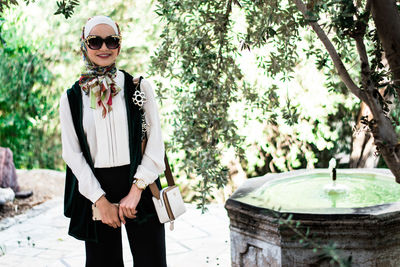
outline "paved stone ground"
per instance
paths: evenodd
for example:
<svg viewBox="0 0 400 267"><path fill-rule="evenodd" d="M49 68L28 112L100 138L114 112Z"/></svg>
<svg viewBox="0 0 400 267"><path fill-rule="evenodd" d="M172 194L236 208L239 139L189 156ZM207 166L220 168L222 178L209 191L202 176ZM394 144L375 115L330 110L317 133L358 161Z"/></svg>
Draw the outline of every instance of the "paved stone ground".
<svg viewBox="0 0 400 267"><path fill-rule="evenodd" d="M59 197L36 207L27 213L7 221L0 221L0 259L0 266L17 266L42 267L53 266L74 267L84 266L85 261L84 248L84 243L68 236L67 229L69 220L62 215L62 201ZM169 267L175 267L230 266L229 220L223 205L210 205L207 213L203 214L192 205L188 204L186 213L176 221L174 231L169 231L169 224L166 225L167 259ZM123 230L124 261L126 266L133 266L130 253L125 231Z"/></svg>

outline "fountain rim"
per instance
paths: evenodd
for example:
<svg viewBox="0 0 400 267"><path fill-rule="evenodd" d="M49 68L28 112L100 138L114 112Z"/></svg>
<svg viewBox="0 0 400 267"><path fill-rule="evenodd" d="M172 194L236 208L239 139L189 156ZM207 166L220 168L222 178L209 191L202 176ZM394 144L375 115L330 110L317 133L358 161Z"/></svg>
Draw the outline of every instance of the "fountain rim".
<svg viewBox="0 0 400 267"><path fill-rule="evenodd" d="M340 219L346 217L374 216L387 215L391 213L400 213L400 202L395 202L382 204L371 206L355 208L332 208L310 209L288 210L281 211L273 209L256 206L236 199L241 196L241 194L248 192L250 188L261 186L266 182L271 182L277 180L286 179L294 176L298 176L310 174L324 174L329 173L330 169L326 168L319 168L317 169L302 169L281 173L269 173L263 176L252 178L245 181L232 195L226 202L226 207L231 205L235 202L237 202L242 206L258 210L260 212L265 211L269 211L281 214L293 214L294 218L307 218L311 216L314 218L320 216L324 218L327 216ZM395 178L389 169L379 168L366 168L364 169L338 169L338 173L343 174L349 173L353 174L357 173L362 174L376 174L382 176L387 176L395 181Z"/></svg>

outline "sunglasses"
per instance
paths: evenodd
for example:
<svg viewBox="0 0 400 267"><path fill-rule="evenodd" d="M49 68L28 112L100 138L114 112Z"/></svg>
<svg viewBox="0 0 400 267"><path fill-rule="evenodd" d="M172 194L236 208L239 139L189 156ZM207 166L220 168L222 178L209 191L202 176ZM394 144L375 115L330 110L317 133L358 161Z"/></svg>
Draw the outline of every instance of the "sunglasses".
<svg viewBox="0 0 400 267"><path fill-rule="evenodd" d="M98 50L102 47L103 43L105 43L107 48L110 49L115 49L119 48L121 41L122 37L119 35L112 35L107 37L103 39L102 37L94 35L90 35L84 40L85 44L91 49L94 50Z"/></svg>

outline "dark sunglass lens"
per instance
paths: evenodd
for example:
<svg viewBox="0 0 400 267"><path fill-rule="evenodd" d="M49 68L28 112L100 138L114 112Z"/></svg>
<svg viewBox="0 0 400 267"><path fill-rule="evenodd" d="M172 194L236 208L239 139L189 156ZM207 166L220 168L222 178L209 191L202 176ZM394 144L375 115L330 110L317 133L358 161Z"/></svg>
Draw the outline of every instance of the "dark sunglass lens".
<svg viewBox="0 0 400 267"><path fill-rule="evenodd" d="M96 50L100 49L103 43L103 40L99 37L93 37L95 38L90 38L88 41L88 45L90 49Z"/></svg>
<svg viewBox="0 0 400 267"><path fill-rule="evenodd" d="M105 41L107 48L111 49L115 49L119 47L119 39L116 37L112 37L110 36L106 38Z"/></svg>

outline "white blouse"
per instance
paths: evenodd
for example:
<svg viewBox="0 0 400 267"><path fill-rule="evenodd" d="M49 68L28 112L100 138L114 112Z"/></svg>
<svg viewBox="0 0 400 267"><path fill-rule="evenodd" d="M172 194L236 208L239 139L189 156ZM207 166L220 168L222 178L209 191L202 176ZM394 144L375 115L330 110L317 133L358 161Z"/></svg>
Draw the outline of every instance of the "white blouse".
<svg viewBox="0 0 400 267"><path fill-rule="evenodd" d="M90 100L89 96L82 92L83 114L83 127L88 143L93 163L96 168L105 168L126 165L130 163L127 117L124 93L122 89L117 95L113 97L112 111L107 113L105 118L102 117L102 108L98 107L95 109L90 108ZM68 98L65 91L60 100L60 117L62 144L62 156L67 165L69 166L78 180L78 187L80 193L94 203L105 193L102 189L99 183L85 159L81 150L72 119ZM143 106L147 128L147 143L142 160L134 176L144 180L146 184L150 184L156 180L159 174L165 170L164 157L164 144L162 139L160 122L157 105L152 87L148 81L142 80L140 88L146 97L146 101ZM124 73L118 70L115 81L120 88L124 89Z"/></svg>

